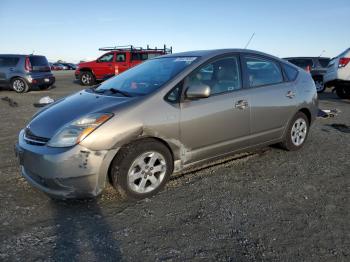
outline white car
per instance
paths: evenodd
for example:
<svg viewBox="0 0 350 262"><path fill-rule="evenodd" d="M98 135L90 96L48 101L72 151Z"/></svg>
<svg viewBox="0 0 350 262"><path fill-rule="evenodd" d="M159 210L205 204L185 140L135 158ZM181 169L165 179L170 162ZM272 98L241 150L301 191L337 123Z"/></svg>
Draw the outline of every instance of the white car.
<svg viewBox="0 0 350 262"><path fill-rule="evenodd" d="M337 95L341 98L345 98L350 99L350 48L349 48L334 58L329 62L326 74L324 76L324 81L327 87L335 87Z"/></svg>

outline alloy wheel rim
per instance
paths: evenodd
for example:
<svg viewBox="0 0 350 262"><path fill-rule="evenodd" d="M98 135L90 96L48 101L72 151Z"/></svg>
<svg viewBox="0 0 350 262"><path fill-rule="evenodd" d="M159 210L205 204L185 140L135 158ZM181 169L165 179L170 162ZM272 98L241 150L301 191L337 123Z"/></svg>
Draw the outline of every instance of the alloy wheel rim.
<svg viewBox="0 0 350 262"><path fill-rule="evenodd" d="M13 82L13 88L16 90L14 91L21 92L23 91L25 86L24 82L18 79Z"/></svg>
<svg viewBox="0 0 350 262"><path fill-rule="evenodd" d="M82 82L85 84L89 84L91 80L91 76L88 74L83 74L82 77Z"/></svg>
<svg viewBox="0 0 350 262"><path fill-rule="evenodd" d="M127 178L128 187L133 191L140 194L148 193L158 188L164 179L166 172L166 162L164 157L159 153L154 151L150 151L142 154L136 158L129 169L128 173Z"/></svg>
<svg viewBox="0 0 350 262"><path fill-rule="evenodd" d="M316 89L317 91L321 91L323 88L323 82L321 81L315 81Z"/></svg>
<svg viewBox="0 0 350 262"><path fill-rule="evenodd" d="M298 118L294 123L291 132L291 137L292 141L295 146L299 146L303 144L305 140L307 133L307 126L306 121L302 118Z"/></svg>

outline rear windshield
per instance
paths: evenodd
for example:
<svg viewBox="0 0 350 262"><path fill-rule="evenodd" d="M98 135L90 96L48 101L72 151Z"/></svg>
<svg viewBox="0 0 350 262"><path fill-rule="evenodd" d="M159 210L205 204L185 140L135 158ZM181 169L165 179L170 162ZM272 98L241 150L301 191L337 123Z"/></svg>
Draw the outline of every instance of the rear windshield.
<svg viewBox="0 0 350 262"><path fill-rule="evenodd" d="M29 56L30 63L32 67L32 71L39 72L48 72L50 71L50 67L48 62L45 56Z"/></svg>
<svg viewBox="0 0 350 262"><path fill-rule="evenodd" d="M30 62L33 67L36 66L48 66L48 62L45 56L31 56L29 57L30 61Z"/></svg>
<svg viewBox="0 0 350 262"><path fill-rule="evenodd" d="M313 60L311 59L288 59L289 62L295 65L304 69L308 67L313 67Z"/></svg>
<svg viewBox="0 0 350 262"><path fill-rule="evenodd" d="M166 57L149 60L118 75L102 83L96 90L99 92L109 92L113 94L120 93L120 91L131 96L140 96L148 94L158 89L171 79L178 74L195 61L198 57Z"/></svg>
<svg viewBox="0 0 350 262"><path fill-rule="evenodd" d="M319 58L319 62L322 67L327 67L330 61L330 59L324 58L320 59Z"/></svg>

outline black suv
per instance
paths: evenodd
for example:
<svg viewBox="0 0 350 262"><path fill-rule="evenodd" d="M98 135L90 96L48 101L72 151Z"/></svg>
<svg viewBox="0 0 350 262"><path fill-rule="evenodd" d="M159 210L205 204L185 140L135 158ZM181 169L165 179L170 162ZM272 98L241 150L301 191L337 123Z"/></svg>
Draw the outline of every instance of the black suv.
<svg viewBox="0 0 350 262"><path fill-rule="evenodd" d="M324 91L326 87L324 84L323 77L327 70L328 63L330 62L330 58L322 57L289 57L284 59L295 65L304 69L305 70L310 72L315 82L316 88L318 93L320 93Z"/></svg>
<svg viewBox="0 0 350 262"><path fill-rule="evenodd" d="M54 84L55 78L52 73L48 62L45 56L33 55L4 55L0 54L0 86L9 86L18 93L23 93L28 91L32 88L37 87L41 89L47 88Z"/></svg>

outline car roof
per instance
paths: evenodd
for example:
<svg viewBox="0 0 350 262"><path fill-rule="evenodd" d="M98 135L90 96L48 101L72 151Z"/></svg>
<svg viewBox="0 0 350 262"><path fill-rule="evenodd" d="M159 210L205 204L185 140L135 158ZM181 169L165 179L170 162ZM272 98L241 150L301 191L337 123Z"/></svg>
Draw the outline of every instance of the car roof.
<svg viewBox="0 0 350 262"><path fill-rule="evenodd" d="M286 57L282 59L331 59L328 57L317 57L305 56L302 56L298 57Z"/></svg>
<svg viewBox="0 0 350 262"><path fill-rule="evenodd" d="M28 54L30 55L22 54L0 54L0 56L15 57L22 57L33 56L37 56L46 57L43 55L38 55Z"/></svg>
<svg viewBox="0 0 350 262"><path fill-rule="evenodd" d="M243 53L255 55L262 55L266 57L270 57L271 58L280 60L280 58L271 55L258 51L246 49L237 49L231 48L233 49L224 49L204 50L191 51L176 53L170 54L162 56L163 57L171 57L192 56L200 57L204 58L209 59L216 56L221 55L232 53Z"/></svg>

